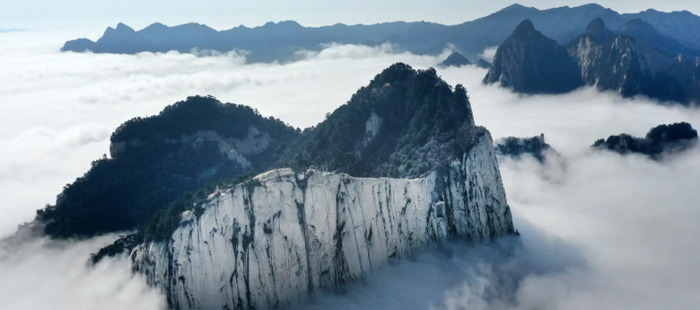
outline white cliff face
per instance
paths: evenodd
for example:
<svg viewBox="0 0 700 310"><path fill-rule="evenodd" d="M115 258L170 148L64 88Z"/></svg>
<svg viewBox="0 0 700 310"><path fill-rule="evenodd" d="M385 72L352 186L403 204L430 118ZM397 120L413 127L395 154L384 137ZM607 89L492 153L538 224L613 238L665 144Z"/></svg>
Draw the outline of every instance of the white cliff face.
<svg viewBox="0 0 700 310"><path fill-rule="evenodd" d="M357 178L342 174L313 171L297 174L290 169L274 170L257 176L254 182L226 189L207 202L202 215L184 214L183 222L169 241L140 244L131 252L135 271L145 274L150 284L162 288L174 309L259 309L281 307L305 298L316 289L339 289L344 282L361 279L365 273L381 268L392 257L400 258L435 243L454 238L487 241L514 231L490 136L485 134L471 151L447 167L417 179Z"/></svg>

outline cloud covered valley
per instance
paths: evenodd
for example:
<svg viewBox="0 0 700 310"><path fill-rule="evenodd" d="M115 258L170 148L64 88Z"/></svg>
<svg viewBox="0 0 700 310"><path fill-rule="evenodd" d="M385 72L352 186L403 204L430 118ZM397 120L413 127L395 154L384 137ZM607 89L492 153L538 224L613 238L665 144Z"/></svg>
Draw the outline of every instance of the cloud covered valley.
<svg viewBox="0 0 700 310"><path fill-rule="evenodd" d="M697 191L700 186L700 147L656 161L643 157L591 150L590 145L597 139L622 132L643 137L652 126L684 121L700 128L700 109L660 104L644 98L627 99L586 88L564 95L521 96L480 82L487 71L469 66L460 68L438 68L438 74L451 85L464 84L468 92L477 123L489 129L494 137L545 135L547 141L563 156L561 161L552 160L543 165L532 158L500 159L500 167L515 226L522 235L487 247L454 242L388 266L342 292L320 294L300 308L373 309L593 309L690 309L700 303L700 251L696 239L700 232L696 223L700 215ZM3 198L0 237L12 234L18 225L33 218L35 210L53 202L63 186L86 172L92 161L108 153L110 132L131 117L154 115L168 105L192 95L212 95L223 101L249 105L265 116L273 116L300 129L315 125L386 67L399 60L421 70L437 64L447 56L419 56L397 52L389 45L375 47L332 45L318 53L307 53L304 60L287 64L245 64L244 55L230 54L203 56L176 53L127 55L58 53L58 46L66 39L60 34L40 32L1 32L0 63L4 74L0 76L0 194ZM147 287L142 277L132 275L126 259L107 260L96 266L87 266L88 256L116 236L106 236L84 241L35 241L21 247L0 247L0 297L6 309L48 308L59 309L162 309L165 305L164 297Z"/></svg>

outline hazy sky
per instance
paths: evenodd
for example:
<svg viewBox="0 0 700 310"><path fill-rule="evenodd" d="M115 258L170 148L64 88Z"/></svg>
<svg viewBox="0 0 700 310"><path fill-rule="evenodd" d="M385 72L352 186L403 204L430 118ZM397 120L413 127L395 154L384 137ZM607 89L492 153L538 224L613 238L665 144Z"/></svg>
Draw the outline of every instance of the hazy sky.
<svg viewBox="0 0 700 310"><path fill-rule="evenodd" d="M339 1L305 0L296 1L264 0L260 1L206 0L195 1L189 0L152 1L132 0L74 0L68 1L35 0L31 1L4 1L0 6L0 29L5 28L78 28L94 32L85 35L97 36L107 27L123 22L140 29L155 21L171 25L193 22L203 23L218 29L228 29L241 24L252 26L261 25L268 21L295 20L306 26L328 25L340 22L349 24L386 22L399 20L412 21L422 20L447 24L457 24L487 15L514 3L506 0L477 1L471 0L440 0L432 1L398 0L377 1L371 0ZM673 11L688 10L700 15L700 2L685 0L651 1L605 0L597 3L620 12L639 12L652 7L661 11ZM555 0L523 0L516 3L541 9L564 6L577 6L591 2L583 0L559 1Z"/></svg>

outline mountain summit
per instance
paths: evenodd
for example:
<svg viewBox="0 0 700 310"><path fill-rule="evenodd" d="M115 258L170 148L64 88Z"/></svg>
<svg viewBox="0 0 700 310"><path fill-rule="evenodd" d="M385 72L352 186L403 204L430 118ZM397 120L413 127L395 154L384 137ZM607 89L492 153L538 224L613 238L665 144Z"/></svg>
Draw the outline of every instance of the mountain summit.
<svg viewBox="0 0 700 310"><path fill-rule="evenodd" d="M242 183L220 186L205 199L187 201L184 209L160 212L167 217L156 217L140 230L138 244L130 243L130 257L135 271L144 274L149 284L159 288L166 294L170 309L259 309L284 308L305 299L316 289L342 290L345 283L357 281L393 260L405 258L429 246L453 239L487 242L514 233L511 213L506 201L492 140L487 130L475 125L465 88L459 86L451 87L439 78L434 69L416 70L399 62L384 70L323 122L308 132L299 146L291 150L286 160L294 169L281 167L260 174ZM164 235L162 226L170 227Z"/></svg>
<svg viewBox="0 0 700 310"><path fill-rule="evenodd" d="M604 91L612 90L624 97L643 95L664 101L671 101L683 104L688 104L700 101L700 62L697 57L700 52L685 46L675 39L662 35L648 23L637 19L630 20L624 25L620 34L608 29L601 18L596 18L589 23L585 31L563 46L535 30L531 21L526 20L521 23L497 50L493 66L482 82L489 84L499 82L502 86L521 93L558 93L567 92L581 85L590 85Z"/></svg>
<svg viewBox="0 0 700 310"><path fill-rule="evenodd" d="M565 49L554 40L547 38L534 28L532 21L526 19L516 27L511 36L506 39L496 52L492 66L484 79L484 83L492 83L499 82L503 87L512 88L515 92L530 93L562 93L570 91L583 85L576 65Z"/></svg>
<svg viewBox="0 0 700 310"><path fill-rule="evenodd" d="M292 149L284 158L281 165L304 170L311 167L331 171L341 171L356 176L417 177L433 169L455 154L466 151L470 146L475 135L481 134L475 125L466 89L459 84L453 89L437 75L435 69L415 70L404 63L397 63L386 69L353 95L349 102L332 113L308 135L302 143Z"/></svg>

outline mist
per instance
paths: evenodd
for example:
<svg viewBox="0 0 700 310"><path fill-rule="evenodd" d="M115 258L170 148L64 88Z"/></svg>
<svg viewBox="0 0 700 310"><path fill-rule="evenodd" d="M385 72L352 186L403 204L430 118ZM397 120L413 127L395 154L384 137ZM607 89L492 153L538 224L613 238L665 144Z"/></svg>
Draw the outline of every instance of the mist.
<svg viewBox="0 0 700 310"><path fill-rule="evenodd" d="M694 308L700 301L696 291L700 284L700 251L694 238L700 234L695 221L700 215L696 191L700 186L700 147L656 161L637 155L624 156L589 149L594 140L623 132L641 137L657 124L685 121L700 128L700 110L660 104L645 98L623 99L615 95L584 88L565 95L524 96L479 83L487 71L472 66L438 69L438 74L453 86L459 83L466 86L477 123L489 129L493 137L545 135L546 139L562 156L561 163L551 159L545 166L526 156L519 161L500 157L500 167L514 223L521 235L486 246L455 242L391 264L339 293L317 292L314 299L300 308L379 309L402 307L408 309L625 309ZM109 135L119 124L133 117L157 114L164 107L192 95L212 95L225 102L249 105L265 116L272 116L301 129L321 122L326 114L349 100L352 94L390 64L401 60L420 70L438 64L450 51L438 56L419 56L397 52L390 44L377 47L332 44L319 53L302 53L304 60L287 64L245 64L244 55L232 53L201 57L180 53L124 55L57 53L65 34L33 32L25 33L1 33L0 64L5 74L0 75L0 127L0 195L5 199L0 207L0 237L13 233L17 225L32 219L36 210L53 201L64 185L86 172L92 161L108 153ZM164 309L164 297L146 286L144 279L131 273L127 258L110 259L96 266L87 266L88 255L117 237L112 235L86 241L35 241L20 248L0 249L0 299L5 309L49 308L56 309Z"/></svg>

